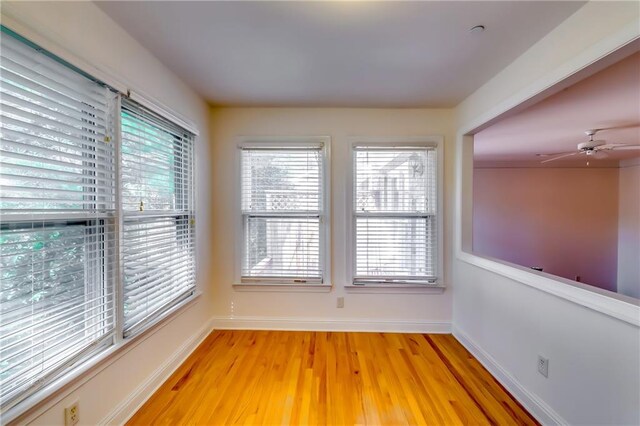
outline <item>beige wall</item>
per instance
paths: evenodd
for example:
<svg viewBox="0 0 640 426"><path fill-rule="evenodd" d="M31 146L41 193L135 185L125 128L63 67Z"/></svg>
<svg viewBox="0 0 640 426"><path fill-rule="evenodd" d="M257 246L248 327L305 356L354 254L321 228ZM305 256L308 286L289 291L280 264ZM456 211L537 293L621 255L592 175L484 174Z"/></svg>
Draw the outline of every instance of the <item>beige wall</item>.
<svg viewBox="0 0 640 426"><path fill-rule="evenodd" d="M618 263L617 276L619 292L640 299L640 161L637 159L627 165L623 164L619 171L619 214L618 221L619 225L618 246Z"/></svg>
<svg viewBox="0 0 640 426"><path fill-rule="evenodd" d="M346 282L345 223L349 209L345 204L346 172L350 166L349 136L402 137L439 134L445 137L445 281L450 285L451 215L453 116L451 110L408 109L240 108L211 109L211 127L213 146L210 160L213 172L212 198L214 205L212 266L215 272L214 313L220 319L235 326L266 327L304 328L360 328L370 323L375 327L385 327L385 321L391 328L402 329L406 323L415 328L429 329L434 322L445 324L448 330L451 317L451 288L441 294L389 294L345 293L343 286ZM238 201L236 137L241 136L331 136L331 213L332 217L331 254L333 290L329 293L273 292L238 291L233 288L235 256L235 229ZM344 309L336 309L337 296L345 296Z"/></svg>
<svg viewBox="0 0 640 426"><path fill-rule="evenodd" d="M618 236L618 168L475 168L474 172L473 199L473 251L477 254L501 259L527 267L535 266L543 267L545 272L573 280L579 275L582 282L616 292Z"/></svg>
<svg viewBox="0 0 640 426"><path fill-rule="evenodd" d="M209 162L208 107L197 94L190 89L137 42L118 26L92 2L6 2L2 1L2 15L20 27L15 29L27 37L40 37L47 42L47 47L80 59L78 66L94 67L115 76L129 87L154 97L176 112L196 123L200 133L197 143L197 197L198 233L197 250L199 259L197 272L198 286L203 295L198 300L143 340L132 346L114 362L97 373L84 376L79 387L71 386L39 405L30 417L34 424L53 425L64 425L64 407L77 400L80 408L82 424L99 424L124 406L125 413L149 395L134 393L154 378L161 368L171 364L173 355L185 344L198 335L210 323L212 299L209 238Z"/></svg>

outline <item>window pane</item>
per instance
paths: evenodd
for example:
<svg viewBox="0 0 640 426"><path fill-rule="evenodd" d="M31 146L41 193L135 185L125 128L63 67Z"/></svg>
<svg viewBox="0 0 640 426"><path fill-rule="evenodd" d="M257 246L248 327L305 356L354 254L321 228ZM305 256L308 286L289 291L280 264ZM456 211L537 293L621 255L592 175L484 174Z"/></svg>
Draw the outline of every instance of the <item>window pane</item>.
<svg viewBox="0 0 640 426"><path fill-rule="evenodd" d="M195 288L195 258L194 229L188 216L176 217L147 218L143 217L133 217L125 219L123 240L124 284L124 299L125 335L133 326L153 317L173 303L177 297L192 293Z"/></svg>
<svg viewBox="0 0 640 426"><path fill-rule="evenodd" d="M355 152L355 163L354 186L355 190L354 207L355 211L384 212L435 212L435 149L364 149L357 148Z"/></svg>
<svg viewBox="0 0 640 426"><path fill-rule="evenodd" d="M245 212L316 212L322 209L322 152L318 149L275 149L253 150L247 149L242 151L242 207Z"/></svg>
<svg viewBox="0 0 640 426"><path fill-rule="evenodd" d="M193 166L192 147L192 136L168 122L162 122L152 113L132 102L125 102L121 114L122 134L123 208L128 211L171 210L190 210L192 203L192 170Z"/></svg>
<svg viewBox="0 0 640 426"><path fill-rule="evenodd" d="M275 218L249 217L245 225L245 254L242 274L246 277L264 277L315 278L319 279L323 276L320 267L320 245L319 232L320 224L318 218Z"/></svg>
<svg viewBox="0 0 640 426"><path fill-rule="evenodd" d="M369 277L385 277L410 278L418 280L435 276L436 243L435 238L435 217L423 218L389 218L357 217L356 222L356 276Z"/></svg>
<svg viewBox="0 0 640 426"><path fill-rule="evenodd" d="M111 113L115 96L109 90L82 76L9 36L1 36L0 84L0 186L2 190L0 208L4 216L22 214L26 212L82 212L88 210L113 210L115 206L113 128Z"/></svg>
<svg viewBox="0 0 640 426"><path fill-rule="evenodd" d="M105 256L113 259L115 251L113 225L105 220L77 222L3 223L0 234L0 315L3 321L0 330L0 379L3 383L2 390L3 401L14 396L63 363L68 361L91 344L110 333L114 325L113 312L113 292L107 284L115 272L112 263L103 263Z"/></svg>
<svg viewBox="0 0 640 426"><path fill-rule="evenodd" d="M354 283L374 282L385 283L403 282L424 283L433 282L437 276L437 217L436 150L432 147L397 147L377 146L355 146L354 151L353 203L355 224Z"/></svg>

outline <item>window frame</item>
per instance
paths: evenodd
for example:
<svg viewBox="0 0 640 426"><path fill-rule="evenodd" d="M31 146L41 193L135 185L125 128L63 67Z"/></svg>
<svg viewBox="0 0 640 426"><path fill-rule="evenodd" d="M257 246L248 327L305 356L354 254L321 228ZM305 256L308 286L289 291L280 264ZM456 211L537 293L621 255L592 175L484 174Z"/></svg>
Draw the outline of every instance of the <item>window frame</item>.
<svg viewBox="0 0 640 426"><path fill-rule="evenodd" d="M245 290L270 290L295 289L299 291L322 291L331 288L331 200L330 167L331 136L239 136L236 142L236 157L235 192L236 196L234 213L235 219L235 257L233 286L238 289ZM322 271L322 277L319 281L297 282L293 279L269 278L242 279L242 266L244 255L245 217L242 208L242 148L300 148L316 146L322 144L320 151L323 157L322 178L322 208L319 213L320 223L319 237L320 241L320 267Z"/></svg>
<svg viewBox="0 0 640 426"><path fill-rule="evenodd" d="M124 237L125 223L129 221L150 218L176 219L176 226L179 218L185 216L189 218L189 226L196 226L197 208L196 171L196 146L198 139L198 133L178 122L158 111L165 111L146 100L141 101L142 98L123 94L118 97L116 119L116 147L117 165L116 169L118 234L117 242L118 253L117 314L117 321L116 333L118 341L126 344L162 322L174 312L190 302L201 294L197 273L198 267L197 232L193 229L193 250L194 262L193 266L194 286L192 290L183 293L145 319L126 328L124 304L125 300L125 276ZM190 133L191 139L190 143L191 153L190 187L188 191L192 199L188 201L190 209L150 210L146 211L125 210L122 199L124 194L123 161L122 113L124 109L123 102L125 98L136 107L140 107L180 128L185 133ZM176 193L178 185L174 182Z"/></svg>
<svg viewBox="0 0 640 426"><path fill-rule="evenodd" d="M346 172L346 216L345 225L346 273L347 281L344 286L349 291L396 293L411 292L433 292L440 293L446 288L444 273L444 188L444 175L443 171L444 159L444 138L440 134L414 137L351 137L349 145L349 165ZM400 281L393 282L375 281L355 284L356 258L356 214L353 207L354 197L355 157L356 147L365 145L380 148L435 148L436 160L436 211L435 215L436 229L436 278L435 283L404 282Z"/></svg>

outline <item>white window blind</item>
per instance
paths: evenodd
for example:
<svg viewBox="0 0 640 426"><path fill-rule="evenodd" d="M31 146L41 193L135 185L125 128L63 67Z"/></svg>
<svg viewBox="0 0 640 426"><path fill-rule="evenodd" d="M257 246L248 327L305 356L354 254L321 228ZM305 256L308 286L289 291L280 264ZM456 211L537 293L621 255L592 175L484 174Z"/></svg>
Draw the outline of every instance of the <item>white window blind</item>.
<svg viewBox="0 0 640 426"><path fill-rule="evenodd" d="M71 212L85 214L94 211L113 211L115 207L114 164L114 147L112 142L113 122L112 112L115 96L108 90L12 37L4 36L2 40L1 88L2 108L2 215L23 215L27 212L67 214Z"/></svg>
<svg viewBox="0 0 640 426"><path fill-rule="evenodd" d="M243 235L241 277L243 282L273 281L299 283L321 283L323 279L323 251L324 239L323 220L324 154L323 143L280 146L246 146L241 148L241 198L243 225Z"/></svg>
<svg viewBox="0 0 640 426"><path fill-rule="evenodd" d="M355 245L353 284L380 283L396 284L403 283L424 284L435 283L437 276L437 213L436 151L434 147L363 146L354 146L353 210L354 244Z"/></svg>
<svg viewBox="0 0 640 426"><path fill-rule="evenodd" d="M7 33L3 29L0 53L0 211L2 218L0 229L0 376L1 387L0 403L4 409L16 403L61 373L72 364L83 360L113 342L114 326L115 248L115 164L113 143L115 95L109 90Z"/></svg>
<svg viewBox="0 0 640 426"><path fill-rule="evenodd" d="M122 247L124 276L124 336L128 337L154 323L179 303L195 293L195 256L194 175L194 135L132 101L124 99L122 103L121 119L122 135L122 199L124 218Z"/></svg>

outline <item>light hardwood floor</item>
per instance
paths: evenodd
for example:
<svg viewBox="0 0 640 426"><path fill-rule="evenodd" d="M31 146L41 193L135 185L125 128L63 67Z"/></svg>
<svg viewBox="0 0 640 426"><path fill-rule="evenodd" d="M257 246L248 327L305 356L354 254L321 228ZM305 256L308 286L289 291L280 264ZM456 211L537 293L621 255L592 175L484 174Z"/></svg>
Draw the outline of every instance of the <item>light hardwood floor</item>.
<svg viewBox="0 0 640 426"><path fill-rule="evenodd" d="M236 424L259 425L292 424L298 425L407 424L449 425L460 424L491 425L538 424L451 335L373 333L252 331L214 331L172 376L129 421L129 425L170 424Z"/></svg>

